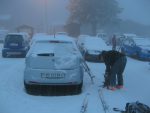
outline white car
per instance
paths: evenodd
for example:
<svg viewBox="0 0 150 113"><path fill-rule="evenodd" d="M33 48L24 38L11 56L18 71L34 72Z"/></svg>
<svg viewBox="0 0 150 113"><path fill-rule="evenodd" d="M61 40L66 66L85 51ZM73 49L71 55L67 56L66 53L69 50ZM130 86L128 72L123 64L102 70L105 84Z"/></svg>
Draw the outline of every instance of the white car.
<svg viewBox="0 0 150 113"><path fill-rule="evenodd" d="M56 35L64 35L68 36L68 33L66 32L57 32Z"/></svg>
<svg viewBox="0 0 150 113"><path fill-rule="evenodd" d="M92 37L88 36L90 37L83 37L78 39L77 44L83 56L86 61L95 62L101 62L99 58L99 56L103 50L108 50L112 49L108 46L106 44L103 39L96 37Z"/></svg>
<svg viewBox="0 0 150 113"><path fill-rule="evenodd" d="M53 36L46 39L40 40L35 42L31 47L26 57L26 64L24 74L24 82L25 88L27 93L32 94L36 94L43 93L44 90L47 90L49 94L53 93L58 90L63 88L65 93L66 92L72 92L77 94L81 93L82 89L83 79L84 70L83 72L82 61L83 61L82 56L76 45L76 43L70 38L71 39L61 37L57 37L53 38Z"/></svg>

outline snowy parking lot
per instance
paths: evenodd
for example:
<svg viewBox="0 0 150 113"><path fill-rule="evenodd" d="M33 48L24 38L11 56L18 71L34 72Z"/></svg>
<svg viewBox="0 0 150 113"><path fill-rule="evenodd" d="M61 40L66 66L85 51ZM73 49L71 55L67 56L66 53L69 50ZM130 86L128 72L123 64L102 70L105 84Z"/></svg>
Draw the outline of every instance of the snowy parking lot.
<svg viewBox="0 0 150 113"><path fill-rule="evenodd" d="M88 66L90 67L91 71L95 76L94 80L94 84L91 84L90 78L86 72L84 75L84 80L83 89L82 93L78 95L58 96L34 96L26 94L24 87L23 80L25 64L25 59L23 58L2 58L0 55L0 113L80 113L81 108L85 97L87 97L88 103L87 109L87 113L103 113L104 111L99 97L99 93L98 90L100 85L101 87L103 80L103 76L105 69L105 65L102 63L93 63L87 62ZM150 86L149 88L150 82L150 65L146 62L139 61L129 58L128 57L127 65L124 74L124 88L120 90L112 91L108 91L110 90L103 89L104 98L109 108L108 111L111 113L115 113L112 109L112 108L117 107L123 109L124 109L126 103L129 102L133 102L137 101L137 100L150 106ZM1 44L0 47L0 51L2 47L2 45Z"/></svg>

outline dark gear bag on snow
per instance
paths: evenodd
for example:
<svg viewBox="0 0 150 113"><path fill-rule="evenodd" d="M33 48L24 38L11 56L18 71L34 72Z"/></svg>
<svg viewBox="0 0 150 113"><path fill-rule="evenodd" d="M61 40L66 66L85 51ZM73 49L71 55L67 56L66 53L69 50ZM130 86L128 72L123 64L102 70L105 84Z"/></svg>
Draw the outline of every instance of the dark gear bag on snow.
<svg viewBox="0 0 150 113"><path fill-rule="evenodd" d="M150 107L149 107L146 105L137 101L136 102L128 103L126 103L125 110L121 110L117 108L113 108L113 110L121 113L150 113Z"/></svg>
<svg viewBox="0 0 150 113"><path fill-rule="evenodd" d="M132 103L127 103L125 109L125 113L150 113L150 108L146 105L137 101Z"/></svg>

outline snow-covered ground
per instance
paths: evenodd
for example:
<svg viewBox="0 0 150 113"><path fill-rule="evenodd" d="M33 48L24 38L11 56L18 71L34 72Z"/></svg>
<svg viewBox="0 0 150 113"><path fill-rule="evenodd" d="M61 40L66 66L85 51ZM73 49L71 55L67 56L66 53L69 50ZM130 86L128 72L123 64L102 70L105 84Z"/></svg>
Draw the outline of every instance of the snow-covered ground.
<svg viewBox="0 0 150 113"><path fill-rule="evenodd" d="M95 76L94 80L94 84L91 84L90 78L89 77L87 73L85 73L84 80L83 88L83 92L79 95L61 96L34 96L26 94L24 90L23 80L23 76L25 64L25 59L23 58L2 58L0 55L0 113L80 113L81 106L85 97L87 96L88 100L88 104L87 113L104 113L98 93L99 86L102 85L103 78L103 74L105 70L105 65L102 63L89 63L88 61L89 68L90 66L91 71ZM128 58L127 65L124 74L124 88L120 90L115 91L111 91L104 89L104 98L107 103L109 107L110 113L116 113L112 111L112 107L117 107L123 109L124 109L126 103L129 102L139 101L144 103L150 106L150 67L147 62L138 61L130 58ZM1 52L2 45L0 45L0 50Z"/></svg>

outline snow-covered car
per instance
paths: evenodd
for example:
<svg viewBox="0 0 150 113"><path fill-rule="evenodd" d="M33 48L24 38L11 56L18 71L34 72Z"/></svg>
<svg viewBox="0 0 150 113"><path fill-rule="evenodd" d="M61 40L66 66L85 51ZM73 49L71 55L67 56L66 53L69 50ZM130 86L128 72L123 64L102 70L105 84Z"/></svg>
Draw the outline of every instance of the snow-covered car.
<svg viewBox="0 0 150 113"><path fill-rule="evenodd" d="M140 53L137 53L138 56L137 57L142 60L146 60L150 61L150 39L145 37L136 37L138 38L134 38L134 40L136 44L136 46L140 47L141 49L142 50L138 52Z"/></svg>
<svg viewBox="0 0 150 113"><path fill-rule="evenodd" d="M66 32L57 32L56 35L64 35L68 36L68 33Z"/></svg>
<svg viewBox="0 0 150 113"><path fill-rule="evenodd" d="M87 36L88 37L84 37L78 38L77 44L83 56L86 61L95 62L101 62L99 58L99 56L103 50L108 50L112 49L108 46L106 44L103 39L100 38Z"/></svg>
<svg viewBox="0 0 150 113"><path fill-rule="evenodd" d="M137 55L139 52L140 50L141 52L141 48L137 46L136 45L136 44L132 38L125 38L122 43L121 48L121 52L126 54L128 56L133 57L137 57Z"/></svg>
<svg viewBox="0 0 150 113"><path fill-rule="evenodd" d="M150 40L146 38L135 37L133 38L126 38L123 42L122 46L121 47L121 51L127 55L131 57L136 58L142 60L150 60Z"/></svg>
<svg viewBox="0 0 150 113"><path fill-rule="evenodd" d="M8 33L5 38L4 41L2 52L2 56L4 57L13 56L18 56L25 57L29 49L29 35L26 33Z"/></svg>
<svg viewBox="0 0 150 113"><path fill-rule="evenodd" d="M97 33L96 37L101 38L106 41L107 39L108 41L108 37L107 34L102 32L103 33Z"/></svg>
<svg viewBox="0 0 150 113"><path fill-rule="evenodd" d="M77 47L75 42L71 38L69 39L64 38L60 36L61 37L49 37L49 39L40 40L33 44L30 49L26 57L26 64L24 74L24 83L27 93L32 94L38 94L43 92L48 91L49 94L56 93L55 91L58 91L60 89L66 92L77 94L81 93L82 89L83 79L83 75L84 73L82 65L83 59L81 54Z"/></svg>
<svg viewBox="0 0 150 113"><path fill-rule="evenodd" d="M8 32L8 30L4 29L0 29L0 42L4 42L4 39Z"/></svg>

